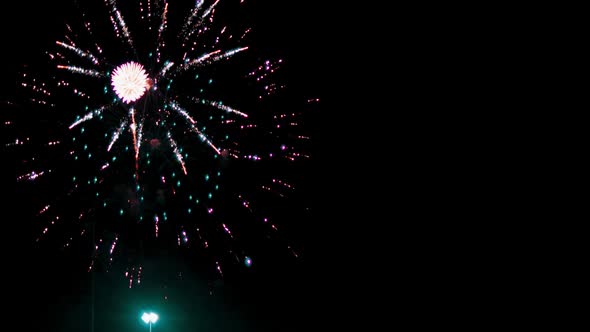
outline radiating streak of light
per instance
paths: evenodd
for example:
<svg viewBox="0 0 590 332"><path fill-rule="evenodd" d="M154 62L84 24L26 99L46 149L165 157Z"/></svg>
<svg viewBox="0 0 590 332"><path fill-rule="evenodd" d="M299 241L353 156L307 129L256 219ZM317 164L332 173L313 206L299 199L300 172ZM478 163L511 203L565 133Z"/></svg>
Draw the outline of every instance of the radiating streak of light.
<svg viewBox="0 0 590 332"><path fill-rule="evenodd" d="M127 124L127 120L125 118L121 123L118 129L114 132L111 140L107 148L107 151L111 152L110 151L114 143L117 141L124 129Z"/></svg>
<svg viewBox="0 0 590 332"><path fill-rule="evenodd" d="M221 154L220 150L208 139L206 135L205 135L195 126L196 122L186 111L175 102L170 102L168 105L173 109L183 116L190 124L192 131L196 133L202 141L209 145L209 146L215 150L217 154Z"/></svg>
<svg viewBox="0 0 590 332"><path fill-rule="evenodd" d="M45 171L42 171L38 172L32 171L32 172L18 176L17 179L17 181L21 181L26 180L33 181L45 174ZM50 173L51 171L52 170L47 171Z"/></svg>
<svg viewBox="0 0 590 332"><path fill-rule="evenodd" d="M71 124L69 127L69 129L71 129L81 123L89 120L94 118L95 116L99 116L103 111L109 107L110 107L110 105L106 105L101 107L100 108L86 114L85 116Z"/></svg>
<svg viewBox="0 0 590 332"><path fill-rule="evenodd" d="M104 74L101 73L97 71L74 66L70 66L58 65L57 68L60 69L65 69L71 72L89 76L96 77L104 77Z"/></svg>
<svg viewBox="0 0 590 332"><path fill-rule="evenodd" d="M38 213L38 215L40 215L46 212L50 207L50 205L47 205L41 209Z"/></svg>
<svg viewBox="0 0 590 332"><path fill-rule="evenodd" d="M158 30L158 35L156 51L156 62L159 63L160 61L160 48L163 46L162 41L163 41L161 37L163 32L167 25L167 14L168 4L166 1L165 4L164 10L162 16L162 21L160 26Z"/></svg>
<svg viewBox="0 0 590 332"><path fill-rule="evenodd" d="M234 238L231 232L225 223L222 223L222 226L224 230L232 239Z"/></svg>
<svg viewBox="0 0 590 332"><path fill-rule="evenodd" d="M224 111L230 113L234 113L247 118L248 116L247 114L225 105L221 102L205 100L199 98L193 97L192 100L198 103L199 103L212 106L216 108Z"/></svg>
<svg viewBox="0 0 590 332"><path fill-rule="evenodd" d="M217 262L216 260L216 268L218 272L221 276L223 279L223 275L221 267L218 260Z"/></svg>
<svg viewBox="0 0 590 332"><path fill-rule="evenodd" d="M64 43L59 41L56 41L57 46L58 45L74 52L81 57L86 58L93 62L95 65L99 65L99 61L97 60L95 56L90 53L73 46Z"/></svg>
<svg viewBox="0 0 590 332"><path fill-rule="evenodd" d="M128 28L119 10L116 5L116 1L114 0L108 0L109 4L111 5L111 9L112 13L114 13L116 20L127 42L128 42L132 49L134 49L133 42L130 35Z"/></svg>
<svg viewBox="0 0 590 332"><path fill-rule="evenodd" d="M187 175L187 171L183 159L182 155L179 151L176 143L172 137L170 132L167 133L167 138L168 138L173 150L177 160L181 166L182 169L184 174Z"/></svg>
<svg viewBox="0 0 590 332"><path fill-rule="evenodd" d="M156 78L163 77L168 70L174 65L174 62L167 62L160 72Z"/></svg>

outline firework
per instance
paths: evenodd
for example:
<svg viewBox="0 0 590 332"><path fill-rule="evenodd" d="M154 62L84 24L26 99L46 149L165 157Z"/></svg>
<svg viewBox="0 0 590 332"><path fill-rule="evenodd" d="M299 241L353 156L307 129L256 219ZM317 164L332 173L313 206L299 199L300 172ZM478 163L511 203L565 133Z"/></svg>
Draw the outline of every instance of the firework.
<svg viewBox="0 0 590 332"><path fill-rule="evenodd" d="M128 104L138 100L150 86L151 79L149 79L143 68L140 64L133 62L129 62L117 67L113 73L111 81L114 92L121 98L123 102Z"/></svg>
<svg viewBox="0 0 590 332"><path fill-rule="evenodd" d="M250 268L256 259L255 253L248 252L247 239L255 232L283 239L283 249L294 257L299 257L297 246L280 235L281 219L295 190L288 173L282 170L304 164L309 158L309 134L304 127L305 107L319 100L301 97L300 110L285 106L278 96L286 86L275 74L285 65L283 59L267 60L248 44L251 27L242 23L234 25L223 20L223 12L239 12L249 5L247 1L196 1L175 32L168 29L169 20L183 15L168 1L144 1L133 10L122 8L113 0L104 0L106 17L94 17L96 23L83 13L77 29L68 25L66 36L55 43L55 49L48 52L51 77L43 80L27 73L23 74L21 85L29 94L29 102L50 110L56 127L63 126L29 151L43 151L44 158L22 160L22 171L16 176L19 182L47 185L46 178L55 177L58 183L67 183L36 209L43 221L37 241L43 243L56 223L67 224L71 230L54 236L63 239L63 248L70 248L75 236L88 237L93 243L89 270L95 269L101 261L108 271L118 250L154 243L171 243L180 249L207 251L211 270L223 277L223 265L231 261ZM125 271L130 287L141 282L142 262L132 262ZM18 137L7 144L15 147L28 146L29 137ZM98 33L96 28L109 25L111 31Z"/></svg>

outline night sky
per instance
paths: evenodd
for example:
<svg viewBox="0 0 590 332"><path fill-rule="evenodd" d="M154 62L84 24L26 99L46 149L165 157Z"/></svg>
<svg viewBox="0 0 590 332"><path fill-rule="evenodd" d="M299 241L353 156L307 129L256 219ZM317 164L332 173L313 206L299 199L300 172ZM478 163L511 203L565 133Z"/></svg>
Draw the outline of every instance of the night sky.
<svg viewBox="0 0 590 332"><path fill-rule="evenodd" d="M144 272L141 285L130 289L121 272L125 257L121 255L111 271L94 273L95 331L147 331L147 327L140 320L141 310L155 310L161 318L152 331L309 331L321 314L326 299L320 291L327 278L320 275L319 243L324 242L325 229L312 214L318 204L316 186L317 175L315 164L320 157L307 164L299 184L303 194L295 197L295 205L311 206L313 212L305 217L296 213L282 222L290 232L290 237L303 249L301 259L294 259L284 251L277 250L278 243L266 243L250 249L258 255L251 268L240 266L228 267L223 280L204 272L205 268L189 253L166 246L146 247L144 254ZM6 166L2 179L6 192L2 220L2 250L5 258L3 264L5 302L11 315L29 314L28 320L19 319L18 328L25 331L90 331L92 285L91 274L85 272L88 262L87 252L64 251L35 245L34 241L38 227L31 209L37 201L27 189L16 185L15 177L19 173L17 155L11 150L6 150L3 160ZM319 11L313 9L313 1L293 1L251 0L254 8L255 43L262 46L261 53L280 56L287 61L284 77L291 94L319 98L325 83L324 62L327 57L323 43L325 22ZM2 106L11 119L22 120L27 108L7 107L5 103L17 97L17 74L24 65L46 60L42 53L63 37L65 18L76 14L68 0L38 2L16 1L9 10L3 10L2 30L3 44ZM311 133L321 137L319 118L308 118ZM40 126L34 130L40 135L52 129ZM316 145L312 145L310 153L316 158ZM2 133L3 142L13 139ZM171 4L182 1L169 0Z"/></svg>

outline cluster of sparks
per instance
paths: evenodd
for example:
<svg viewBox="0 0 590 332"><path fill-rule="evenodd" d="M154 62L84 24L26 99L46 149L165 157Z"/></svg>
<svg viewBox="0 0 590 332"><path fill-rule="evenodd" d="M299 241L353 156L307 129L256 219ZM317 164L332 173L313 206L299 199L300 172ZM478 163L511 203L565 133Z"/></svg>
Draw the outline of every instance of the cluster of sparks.
<svg viewBox="0 0 590 332"><path fill-rule="evenodd" d="M304 149L298 149L293 142L307 142L310 135L301 129L300 112L277 112L272 115L261 106L241 109L236 105L226 104L220 95L209 94L204 90L213 84L215 77L205 78L209 67L219 66L251 51L245 40L251 28L234 29L214 24L215 13L221 0L211 1L197 0L194 7L188 14L180 32L168 32L168 16L173 7L165 0L141 0L138 14L155 36L154 52L142 63L141 51L115 0L104 0L114 34L126 50L127 61L112 63L104 54L90 22L83 22L87 40L73 33L73 29L67 25L68 36L55 44L60 51L48 53L53 67L59 73L73 74L71 79L53 79L53 85L23 74L21 86L33 93L30 102L52 108L58 107L52 99L55 89L79 99L84 107L67 125L68 136L66 140L50 140L44 147L67 145L64 149L68 161L85 163L85 167L94 167L94 175L71 175L72 184L64 196L71 197L83 189L91 192L96 204L84 208L74 217L79 235L92 236L94 241L92 259L87 270L92 271L101 252L106 254L110 266L122 235L116 234L108 239L95 239L89 228L94 221L87 223L81 222L96 213L96 208L112 209L117 216L133 218L136 224L149 223L152 237L159 238L165 225L174 229L177 245L184 248L194 241L199 249L209 250L213 243L208 235L216 229L232 242L240 237L240 232L233 230L235 220L224 220L218 209L229 209L228 202L214 202L213 197L219 195L223 167L216 166L203 174L201 168L190 167L199 163L203 156L217 163L232 159L254 161L282 159L292 162L310 158ZM273 76L283 65L283 60L266 60L251 70L245 70L238 75L247 83L256 87L254 99L258 103L279 93L285 86L274 81ZM101 186L114 170L133 167L129 194L122 205L109 197ZM233 195L237 207L241 206L274 233L279 229L262 208L255 208L245 191ZM46 216L50 223L41 228L38 241L44 238L56 222L63 222L66 217L60 217L60 206L66 199L57 199L39 209L38 215ZM273 178L254 189L286 199L295 187L284 179ZM146 203L150 190L155 201L176 199L186 204L184 224L174 224L171 219L179 219L178 212L169 210L165 205L156 209ZM241 140L252 130L264 130L270 139L263 152L249 147L241 149ZM17 175L18 182L33 182L54 173L54 169L36 168ZM175 92L175 81L194 76L195 86L205 86L193 95ZM142 265L138 263L127 267L125 274L130 288L141 283ZM166 155L175 163L163 162L168 168L158 167L155 176L151 169L163 147L170 152ZM165 39L167 32L179 39L182 46L167 58L170 48ZM223 256L218 254L212 261L214 270L223 278ZM104 137L87 135L96 122L104 124ZM236 257L247 267L252 266L253 258L242 250ZM155 177L161 190L154 190L143 181L150 176ZM207 222L190 216L198 210L210 218ZM259 125L255 120L267 115L273 125ZM6 146L21 145L29 138L18 138ZM295 257L300 256L291 243L284 246ZM84 85L87 80L105 87L95 92L92 85ZM64 247L72 247L73 235L67 234ZM285 129L291 141L281 141ZM319 98L307 99L307 104L317 103ZM133 162L128 164L123 156L130 156ZM198 159L192 155L199 151Z"/></svg>
<svg viewBox="0 0 590 332"><path fill-rule="evenodd" d="M260 65L254 70L249 73L248 72L248 76L256 80L257 83L261 84L263 90L258 97L260 99L277 94L280 91L285 88L285 85L276 83L273 78L275 72L279 70L284 60L280 59L275 61L269 60L264 61L264 64Z"/></svg>

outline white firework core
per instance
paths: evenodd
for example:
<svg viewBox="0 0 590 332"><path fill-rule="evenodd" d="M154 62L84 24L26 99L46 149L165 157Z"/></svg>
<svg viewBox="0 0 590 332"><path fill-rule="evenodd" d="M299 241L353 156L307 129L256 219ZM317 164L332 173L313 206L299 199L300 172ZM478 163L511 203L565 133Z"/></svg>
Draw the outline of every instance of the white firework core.
<svg viewBox="0 0 590 332"><path fill-rule="evenodd" d="M112 85L116 94L126 103L130 103L135 101L142 97L145 92L150 86L148 77L142 65L135 62L128 62L117 67L113 73L111 81L111 85Z"/></svg>

